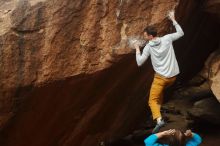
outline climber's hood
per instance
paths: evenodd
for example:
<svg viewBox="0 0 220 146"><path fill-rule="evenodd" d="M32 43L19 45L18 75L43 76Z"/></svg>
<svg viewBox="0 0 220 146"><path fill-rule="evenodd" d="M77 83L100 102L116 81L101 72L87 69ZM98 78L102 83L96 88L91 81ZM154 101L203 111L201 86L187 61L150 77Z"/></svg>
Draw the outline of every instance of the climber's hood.
<svg viewBox="0 0 220 146"><path fill-rule="evenodd" d="M149 45L152 47L159 46L161 42L161 39L159 37L154 39L149 41Z"/></svg>

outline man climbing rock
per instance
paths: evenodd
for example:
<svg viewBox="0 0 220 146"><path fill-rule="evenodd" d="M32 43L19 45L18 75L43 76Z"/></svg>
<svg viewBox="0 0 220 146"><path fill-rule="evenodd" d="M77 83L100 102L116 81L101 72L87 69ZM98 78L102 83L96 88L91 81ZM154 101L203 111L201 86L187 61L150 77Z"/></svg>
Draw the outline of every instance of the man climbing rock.
<svg viewBox="0 0 220 146"><path fill-rule="evenodd" d="M157 31L155 27L149 26L144 29L144 38L150 42L144 47L142 54L141 53L138 44L134 44L136 51L136 59L138 66L141 66L147 59L150 55L154 71L155 71L154 79L150 90L149 103L148 101L152 114L153 118L157 123L155 127L152 132L154 133L158 132L161 127L165 125L165 123L163 119L160 111L161 105L163 101L163 92L166 87L172 85L176 79L176 77L179 73L179 68L175 55L172 42L176 40L183 36L184 34L180 26L176 21L175 19L174 12L170 12L169 15L169 19L172 21L176 31L175 33L168 34L162 37L157 37Z"/></svg>

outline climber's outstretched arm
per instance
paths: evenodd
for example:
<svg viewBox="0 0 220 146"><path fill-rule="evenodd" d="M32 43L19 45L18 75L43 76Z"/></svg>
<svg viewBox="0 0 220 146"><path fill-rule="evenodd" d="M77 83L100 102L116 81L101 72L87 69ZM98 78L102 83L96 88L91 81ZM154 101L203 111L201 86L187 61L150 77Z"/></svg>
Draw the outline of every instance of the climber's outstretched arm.
<svg viewBox="0 0 220 146"><path fill-rule="evenodd" d="M177 40L178 39L184 35L184 33L181 27L177 22L175 19L174 12L170 12L169 14L169 18L173 23L174 26L176 30L176 31L177 32L173 33L163 36L166 37L172 40L173 41Z"/></svg>

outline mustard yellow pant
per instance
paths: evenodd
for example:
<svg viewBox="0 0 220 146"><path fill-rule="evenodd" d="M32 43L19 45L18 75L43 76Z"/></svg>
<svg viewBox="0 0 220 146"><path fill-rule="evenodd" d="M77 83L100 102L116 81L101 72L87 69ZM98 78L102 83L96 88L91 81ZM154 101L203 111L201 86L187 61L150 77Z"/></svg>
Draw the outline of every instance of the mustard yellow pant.
<svg viewBox="0 0 220 146"><path fill-rule="evenodd" d="M161 105L163 101L163 92L165 88L171 85L175 82L176 78L177 77L166 78L161 76L157 74L155 74L154 77L154 79L150 90L149 103L150 108L152 113L153 119L158 119L156 118L161 117L161 113L160 111Z"/></svg>

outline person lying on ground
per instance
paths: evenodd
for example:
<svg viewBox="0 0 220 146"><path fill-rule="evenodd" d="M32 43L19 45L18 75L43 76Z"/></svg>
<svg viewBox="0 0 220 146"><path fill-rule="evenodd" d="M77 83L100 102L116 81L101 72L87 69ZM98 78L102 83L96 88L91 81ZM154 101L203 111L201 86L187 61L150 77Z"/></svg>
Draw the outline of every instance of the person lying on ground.
<svg viewBox="0 0 220 146"><path fill-rule="evenodd" d="M172 129L168 130L154 134L153 134L149 136L144 140L145 146L197 146L202 142L202 138L197 134L191 131L192 130L188 130L185 132L183 132L179 130L175 129ZM159 143L160 139L164 139L165 142L163 143Z"/></svg>

